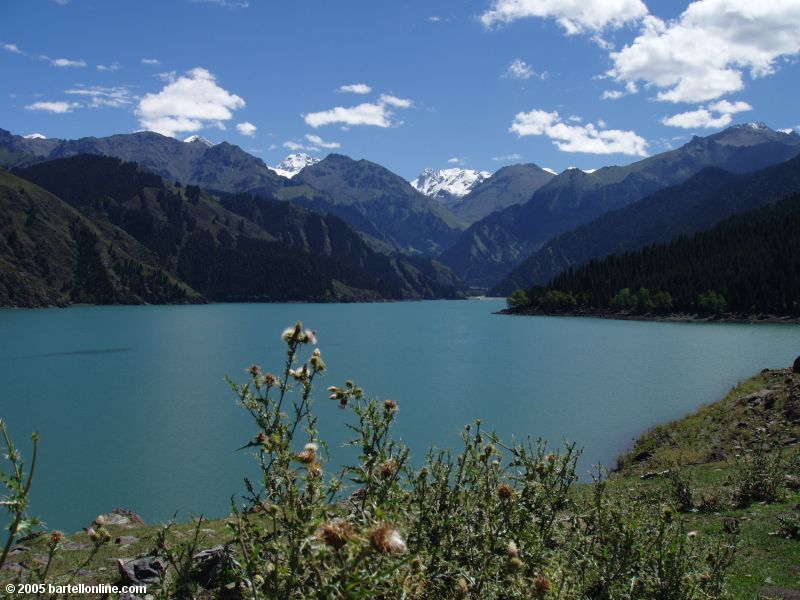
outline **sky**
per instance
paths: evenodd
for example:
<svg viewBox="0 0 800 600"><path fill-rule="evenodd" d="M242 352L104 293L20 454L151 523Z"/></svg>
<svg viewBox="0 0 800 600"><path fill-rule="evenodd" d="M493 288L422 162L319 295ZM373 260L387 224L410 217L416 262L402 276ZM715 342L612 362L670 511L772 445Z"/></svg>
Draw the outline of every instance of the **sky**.
<svg viewBox="0 0 800 600"><path fill-rule="evenodd" d="M465 0L306 0L297 3L266 0L0 0L0 127L21 135L39 134L66 139L150 130L181 139L197 134L216 142L230 141L274 166L291 151L321 157L336 152L377 162L410 180L426 168L459 167L493 171L507 164L530 162L559 172L571 166L586 169L633 162L737 123L762 121L774 129L800 129L800 2L796 0Z"/></svg>

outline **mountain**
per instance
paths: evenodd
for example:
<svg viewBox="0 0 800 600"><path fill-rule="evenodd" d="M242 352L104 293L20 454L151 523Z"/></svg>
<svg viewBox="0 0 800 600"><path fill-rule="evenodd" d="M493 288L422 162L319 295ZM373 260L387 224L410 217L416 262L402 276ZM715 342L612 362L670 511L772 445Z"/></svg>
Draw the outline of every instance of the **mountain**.
<svg viewBox="0 0 800 600"><path fill-rule="evenodd" d="M609 212L586 224L556 237L514 269L505 280L493 288L492 294L505 295L520 287L546 283L563 271L594 259L640 248L650 244L666 242L680 235L693 233L710 227L729 216L775 202L793 193L800 193L800 155L788 161L750 174L736 175L714 167L707 168L677 186L666 188L624 208Z"/></svg>
<svg viewBox="0 0 800 600"><path fill-rule="evenodd" d="M774 204L731 217L710 229L689 236L683 235L668 243L651 245L639 250L592 261L562 274L554 280L547 291L540 289L530 290L535 304L572 306L579 311L605 311L643 313L688 313L793 316L800 315L800 245L800 194L795 194Z"/></svg>
<svg viewBox="0 0 800 600"><path fill-rule="evenodd" d="M32 183L0 169L0 306L38 307L79 303L177 303L203 301L199 294L160 268L155 254L124 231L108 223L96 223L62 200Z"/></svg>
<svg viewBox="0 0 800 600"><path fill-rule="evenodd" d="M206 147L211 147L214 145L211 141L204 137L199 135L192 135L183 140L185 143L196 144Z"/></svg>
<svg viewBox="0 0 800 600"><path fill-rule="evenodd" d="M418 177L409 182L412 187L423 194L441 201L451 208L478 185L487 179L491 177L491 173L484 171L477 171L469 169L452 168L435 170L427 167Z"/></svg>
<svg viewBox="0 0 800 600"><path fill-rule="evenodd" d="M707 166L714 166L736 173L749 172L790 159L800 153L800 135L773 131L760 123L734 126L705 138L695 137L683 147L650 157L623 167L604 167L589 174L577 169L570 169L558 175L536 191L528 201L491 214L470 226L440 258L470 285L491 286L497 283L518 264L558 234L571 230L605 213L631 204L660 189L681 183Z"/></svg>
<svg viewBox="0 0 800 600"><path fill-rule="evenodd" d="M292 179L292 184L277 192L276 198L291 200L310 208L335 214L383 246L407 253L434 256L453 243L463 228L456 217L439 202L419 192L400 176L377 164L366 160L355 160L339 154L330 154L323 160L305 168Z"/></svg>
<svg viewBox="0 0 800 600"><path fill-rule="evenodd" d="M27 139L0 129L0 166L24 166L40 161L68 157L80 154L90 154L112 156L128 162L136 162L142 167L168 180L197 185L202 187L229 191L260 190L265 193L270 193L285 184L286 180L267 167L263 161L247 153L237 146L224 142L215 145L199 136L192 136L184 142L152 132L139 132L131 134L120 134L102 138L87 137L76 140L42 139Z"/></svg>
<svg viewBox="0 0 800 600"><path fill-rule="evenodd" d="M369 248L355 231L333 215L320 215L288 203L251 196L214 198L196 186L181 186L167 182L133 163L124 163L115 158L87 155L45 162L15 170L16 174L47 189L97 224L120 228L146 248L160 267L209 300L226 301L352 300L409 299L457 296L458 283L449 270L430 261L412 261L380 255Z"/></svg>
<svg viewBox="0 0 800 600"><path fill-rule="evenodd" d="M483 181L477 185L465 196L461 202L452 208L453 212L466 223L471 224L496 211L527 201L535 191L542 187L553 178L553 173L531 163L507 166L500 169L489 179Z"/></svg>
<svg viewBox="0 0 800 600"><path fill-rule="evenodd" d="M320 159L315 158L303 153L297 153L286 156L277 167L270 167L271 170L284 177L291 179L305 167L317 163Z"/></svg>

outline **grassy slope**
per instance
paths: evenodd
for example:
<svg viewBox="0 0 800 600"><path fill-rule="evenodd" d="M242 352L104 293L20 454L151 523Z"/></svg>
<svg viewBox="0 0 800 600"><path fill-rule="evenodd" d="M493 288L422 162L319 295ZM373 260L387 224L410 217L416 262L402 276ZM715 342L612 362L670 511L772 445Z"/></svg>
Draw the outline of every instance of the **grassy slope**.
<svg viewBox="0 0 800 600"><path fill-rule="evenodd" d="M668 502L670 481L667 477L640 478L643 474L679 466L680 473L691 482L696 505L702 507L703 501L730 498L733 452L746 451L759 441L756 430L762 426L785 454L796 452L798 422L791 411L800 396L800 376L787 370L765 371L735 387L725 398L680 420L655 427L642 435L632 450L620 457L618 469L607 482L613 493L628 497L645 495L657 502ZM743 600L756 597L800 598L800 542L773 535L779 529L779 516L798 512L800 493L789 491L781 502L769 504L756 503L742 509L723 505L715 510L690 510L681 514L687 531L697 531L699 536L720 536L726 519L733 517L739 520L738 546L735 561L729 575L729 588L735 598ZM109 583L117 579L116 558L128 559L151 554L155 546L157 527L141 525L108 525L113 540L120 536L135 536L136 542L122 547L114 542L103 547L74 581ZM83 565L90 554L91 545L87 535L81 532L68 537L65 552L59 553L51 569L57 583L65 583L69 577L66 573ZM207 548L230 539L226 529L227 519L203 522L199 527L200 535L199 548ZM31 566L46 555L46 536L20 543L26 549L9 556L9 562ZM196 523L184 523L173 527L171 535L175 543L189 543L196 527ZM0 572L0 581L14 580L18 571ZM590 494L593 483L577 488L576 495ZM762 398L775 398L766 409Z"/></svg>

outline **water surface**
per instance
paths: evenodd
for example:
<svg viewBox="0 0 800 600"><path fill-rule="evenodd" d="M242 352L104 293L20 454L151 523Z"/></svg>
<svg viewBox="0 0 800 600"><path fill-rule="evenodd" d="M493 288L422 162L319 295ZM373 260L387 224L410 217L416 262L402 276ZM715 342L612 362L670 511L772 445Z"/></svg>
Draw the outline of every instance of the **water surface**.
<svg viewBox="0 0 800 600"><path fill-rule="evenodd" d="M279 331L299 319L318 332L319 346L329 367L316 396L321 428L334 450L333 463L342 458L336 448L345 440L344 413L324 394L324 387L352 378L370 394L400 402L397 431L419 460L428 446L455 447L464 424L478 417L505 437L542 436L557 444L567 438L583 446L582 475L598 462L608 465L646 427L687 413L722 396L730 387L764 367L785 367L800 353L800 327L791 325L686 324L547 317L510 317L491 314L504 303L478 300L344 305L274 304L225 304L196 306L103 307L33 310L0 310L0 414L20 443L35 429L41 435L41 460L33 487L34 511L51 526L71 531L85 525L97 514L121 505L139 513L149 522L201 514L214 518L228 513L231 496L243 493L242 476L253 473L250 456L236 450L256 433L246 413L238 407L223 378L227 374L244 382L246 368L255 361L266 370L279 371L284 352Z"/></svg>

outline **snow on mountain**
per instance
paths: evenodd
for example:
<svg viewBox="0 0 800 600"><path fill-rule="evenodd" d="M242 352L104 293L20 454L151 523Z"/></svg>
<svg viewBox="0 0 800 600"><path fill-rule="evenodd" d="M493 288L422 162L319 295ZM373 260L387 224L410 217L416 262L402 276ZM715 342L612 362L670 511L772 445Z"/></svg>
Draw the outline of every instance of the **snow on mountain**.
<svg viewBox="0 0 800 600"><path fill-rule="evenodd" d="M543 170L554 175L558 175L558 174L554 169L547 167L542 167L542 171Z"/></svg>
<svg viewBox="0 0 800 600"><path fill-rule="evenodd" d="M201 144L207 147L211 147L214 145L211 141L204 137L197 135L193 135L188 137L183 142L187 143Z"/></svg>
<svg viewBox="0 0 800 600"><path fill-rule="evenodd" d="M435 170L427 167L419 176L410 182L411 186L426 195L442 200L457 200L466 195L480 183L492 176L490 172L456 168L442 169Z"/></svg>
<svg viewBox="0 0 800 600"><path fill-rule="evenodd" d="M278 174L291 179L304 168L321 161L304 153L297 153L295 154L290 154L284 158L278 166L269 168Z"/></svg>
<svg viewBox="0 0 800 600"><path fill-rule="evenodd" d="M43 135L39 133L33 133L28 135L23 136L25 140L26 139L48 139Z"/></svg>

